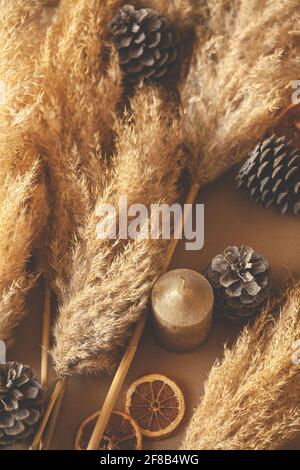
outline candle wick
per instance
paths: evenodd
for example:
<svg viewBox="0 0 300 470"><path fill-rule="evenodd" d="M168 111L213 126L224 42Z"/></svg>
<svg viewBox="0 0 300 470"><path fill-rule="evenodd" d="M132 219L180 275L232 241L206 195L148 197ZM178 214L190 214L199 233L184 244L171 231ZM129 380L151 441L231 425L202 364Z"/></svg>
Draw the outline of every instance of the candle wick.
<svg viewBox="0 0 300 470"><path fill-rule="evenodd" d="M186 279L184 277L180 276L178 277L181 279L182 283L182 288L184 289L186 285Z"/></svg>
<svg viewBox="0 0 300 470"><path fill-rule="evenodd" d="M0 340L0 364L5 364L6 362L6 345L4 341Z"/></svg>

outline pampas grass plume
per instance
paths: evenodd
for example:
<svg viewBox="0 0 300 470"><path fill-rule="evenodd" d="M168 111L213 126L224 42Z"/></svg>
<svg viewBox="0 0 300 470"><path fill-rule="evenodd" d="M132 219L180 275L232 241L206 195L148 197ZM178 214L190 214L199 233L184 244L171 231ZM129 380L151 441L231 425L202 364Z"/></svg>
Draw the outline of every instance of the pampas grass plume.
<svg viewBox="0 0 300 470"><path fill-rule="evenodd" d="M267 306L253 327L246 327L232 350L225 348L223 360L215 364L209 375L201 402L194 414L181 448L185 450L205 449L222 450L273 450L282 447L285 442L291 439L300 431L299 384L300 368L292 360L294 342L300 339L300 286L298 285L286 292L285 300L279 310L279 316L272 316L279 308L271 305Z"/></svg>
<svg viewBox="0 0 300 470"><path fill-rule="evenodd" d="M278 123L279 111L291 103L292 88L291 83L299 77L300 67L299 24L300 16L298 0L279 0L272 2L265 0L239 0L231 3L226 0L208 0L207 5L206 20L199 25L192 63L187 80L182 86L183 111L185 115L185 130L188 138L194 145L194 150L198 157L195 173L202 184L210 182L247 156L248 152L267 130Z"/></svg>

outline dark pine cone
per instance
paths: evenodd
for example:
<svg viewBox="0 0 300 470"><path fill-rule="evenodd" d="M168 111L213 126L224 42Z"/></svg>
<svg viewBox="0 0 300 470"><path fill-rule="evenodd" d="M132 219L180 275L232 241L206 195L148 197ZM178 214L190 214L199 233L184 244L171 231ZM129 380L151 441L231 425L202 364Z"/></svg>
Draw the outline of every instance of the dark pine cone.
<svg viewBox="0 0 300 470"><path fill-rule="evenodd" d="M30 436L34 430L43 413L43 392L41 386L34 376L32 369L28 366L15 362L9 362L5 364L0 364L0 446L8 446L13 444Z"/></svg>
<svg viewBox="0 0 300 470"><path fill-rule="evenodd" d="M268 261L262 255L258 254L251 248L244 246L240 248L233 246L227 248L224 253L216 256L212 261L207 272L207 278L211 284L214 290L217 310L222 314L232 320L239 322L250 319L259 313L259 309L266 300L270 291L271 283L271 273Z"/></svg>
<svg viewBox="0 0 300 470"><path fill-rule="evenodd" d="M154 80L160 79L173 69L176 64L179 53L179 45L176 34L169 20L155 11L149 8L137 9L131 5L126 5L117 12L110 24L112 39L119 53L121 67L128 78L134 80L138 78L142 78Z"/></svg>
<svg viewBox="0 0 300 470"><path fill-rule="evenodd" d="M258 144L242 167L237 177L237 187L247 191L258 202L267 207L273 204L280 208L282 214L291 213L289 214L300 215L300 152L294 148L292 144L286 141L285 137L277 137L273 135Z"/></svg>

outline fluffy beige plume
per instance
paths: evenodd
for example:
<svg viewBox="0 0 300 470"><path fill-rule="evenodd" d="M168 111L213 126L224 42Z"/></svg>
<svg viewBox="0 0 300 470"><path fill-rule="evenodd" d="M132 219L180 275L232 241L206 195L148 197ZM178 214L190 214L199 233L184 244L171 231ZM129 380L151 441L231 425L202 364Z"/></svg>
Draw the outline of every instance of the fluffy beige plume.
<svg viewBox="0 0 300 470"><path fill-rule="evenodd" d="M0 273L0 338L8 343L11 342L13 329L22 318L26 310L25 303L27 291L31 288L36 278L36 274L30 273L28 265L30 258L40 242L40 238L46 222L48 213L45 184L41 179L38 159L25 174L8 174L4 184L0 189Z"/></svg>
<svg viewBox="0 0 300 470"><path fill-rule="evenodd" d="M232 350L225 349L225 356L222 362L215 365L211 371L205 387L204 396L189 425L182 449L247 450L271 450L280 448L284 442L294 437L300 429L299 386L300 367L293 362L292 357L295 351L293 343L300 339L300 285L288 291L278 318L272 316L275 307L267 306L254 326L245 329Z"/></svg>
<svg viewBox="0 0 300 470"><path fill-rule="evenodd" d="M66 286L64 302L59 312L59 319L55 330L56 346L53 353L57 374L79 374L103 371L111 372L117 363L121 349L125 346L134 325L146 307L153 282L162 271L167 255L166 250L167 242L159 240L129 240L103 241L97 237L97 225L102 220L92 211L81 234L81 238L74 251L72 275L69 286ZM177 185L184 159L183 153L180 147L181 139L179 124L169 110L164 110L165 102L160 92L152 88L147 88L139 91L133 100L131 112L115 125L116 139L116 150L113 158L112 181L96 206L96 210L104 203L117 204L119 196L127 196L129 205L135 202L147 205L160 202L171 203L177 199Z"/></svg>
<svg viewBox="0 0 300 470"><path fill-rule="evenodd" d="M290 104L292 92L291 81L299 79L300 65L299 22L300 16L298 0L280 0L273 2L266 0L207 0L207 21L200 26L198 32L198 44L195 48L193 64L187 81L182 91L183 95L186 131L189 138L194 143L195 151L199 155L198 172L200 181L204 183L211 181L247 155L246 153L264 133L269 128L278 121L279 110Z"/></svg>
<svg viewBox="0 0 300 470"><path fill-rule="evenodd" d="M97 0L61 0L57 14L57 21L49 28L42 54L43 98L41 109L41 139L44 138L43 146L49 171L52 213L47 242L45 243L44 258L45 265L51 268L52 283L60 302L63 296L62 285L67 283L72 269L69 262L76 237L80 237L80 228L102 190L109 164L108 154L111 150L113 143L112 125L114 111L121 98L122 92L121 79L117 56L106 41L108 24L120 2L116 0L101 2Z"/></svg>
<svg viewBox="0 0 300 470"><path fill-rule="evenodd" d="M50 236L51 241L49 263L52 268L54 283L60 304L57 326L55 330L56 346L54 353L58 374L84 373L113 369L121 348L125 345L133 324L139 317L146 304L153 280L162 271L161 243L139 241L128 243L122 240L111 241L98 241L96 230L99 220L95 213L102 203L117 204L119 196L127 196L129 202L143 202L148 205L159 200L174 201L181 167L182 150L177 147L181 141L178 126L171 112L162 112L163 101L160 93L149 90L140 93L132 103L132 110L113 124L114 113L119 106L122 90L118 59L107 42L109 21L120 6L126 2L112 0L105 3L87 0L75 2L65 0L60 2L57 21L49 31L44 52L43 66L49 77L45 84L44 118L47 132L46 144L53 199L53 224ZM132 272L130 283L124 286L125 271ZM151 257L150 261L145 258L148 249ZM161 2L163 7L167 9L167 2ZM110 300L117 295L116 304ZM133 276L136 266L139 272Z"/></svg>
<svg viewBox="0 0 300 470"><path fill-rule="evenodd" d="M2 2L1 7L0 43L1 50L0 65L1 88L0 123L0 230L0 338L10 343L12 339L12 331L25 313L24 305L28 289L32 286L36 274L29 273L28 262L40 242L48 214L47 193L44 179L39 146L36 140L36 110L40 101L39 80L35 67L36 51L41 33L37 34L37 20L42 20L43 6L41 2L33 0L17 0L13 2Z"/></svg>
<svg viewBox="0 0 300 470"><path fill-rule="evenodd" d="M10 116L23 108L28 97L29 102L33 95L37 90L33 87L38 85L38 76L33 77L36 63L40 55L41 45L51 16L46 13L51 9L45 7L45 2L42 0L16 0L12 1L0 0L1 17L0 18L0 41L1 49L0 72L1 95L0 102L1 114L7 112ZM6 102L6 109L2 108ZM3 121L0 125L3 129Z"/></svg>
<svg viewBox="0 0 300 470"><path fill-rule="evenodd" d="M162 14L168 17L180 32L187 33L188 29L190 32L195 26L204 16L203 16L206 10L205 0L136 0L126 2L134 4L137 7L141 7L152 8L158 11Z"/></svg>

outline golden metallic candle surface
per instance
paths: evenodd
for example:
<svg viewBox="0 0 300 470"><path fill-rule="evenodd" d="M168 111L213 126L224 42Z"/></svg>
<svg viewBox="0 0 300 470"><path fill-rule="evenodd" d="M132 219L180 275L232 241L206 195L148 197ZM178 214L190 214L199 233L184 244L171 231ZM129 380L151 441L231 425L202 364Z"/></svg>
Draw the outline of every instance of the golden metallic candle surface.
<svg viewBox="0 0 300 470"><path fill-rule="evenodd" d="M214 299L213 290L206 278L197 272L186 269L177 269L166 273L159 278L152 291L152 302L153 322L155 333L160 343L168 349L180 352L186 352L197 348L206 339L210 332Z"/></svg>

